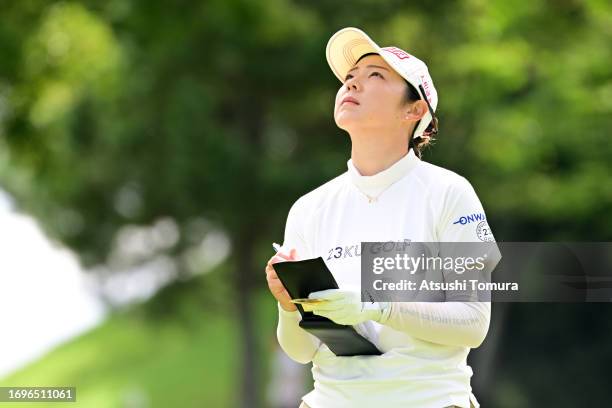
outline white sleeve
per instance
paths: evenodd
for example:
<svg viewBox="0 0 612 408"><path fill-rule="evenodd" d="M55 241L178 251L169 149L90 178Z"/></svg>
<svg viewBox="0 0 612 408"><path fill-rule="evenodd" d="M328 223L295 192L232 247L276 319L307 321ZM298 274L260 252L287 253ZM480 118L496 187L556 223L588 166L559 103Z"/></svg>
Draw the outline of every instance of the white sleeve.
<svg viewBox="0 0 612 408"><path fill-rule="evenodd" d="M277 338L281 347L289 357L299 363L306 364L312 361L313 357L321 343L319 339L307 332L298 325L301 320L300 311L286 312L278 303L278 309L279 319L277 329ZM298 202L291 207L286 223L284 241L282 246L285 251L289 251L292 248L296 248L299 259L307 258L311 256L309 248L304 239L300 222L303 220L298 213Z"/></svg>
<svg viewBox="0 0 612 408"><path fill-rule="evenodd" d="M490 302L397 302L391 304L389 311L380 323L406 333L417 338L439 344L475 348L479 346L484 341L489 327L491 307Z"/></svg>
<svg viewBox="0 0 612 408"><path fill-rule="evenodd" d="M320 340L302 329L299 325L301 318L299 311L287 312L278 303L279 319L277 330L277 337L280 345L283 350L290 358L299 363L306 364L311 362L320 344Z"/></svg>
<svg viewBox="0 0 612 408"><path fill-rule="evenodd" d="M447 293L447 302L394 302L383 314L381 323L420 339L440 344L476 348L484 341L490 324L491 302L471 302L451 301L453 296ZM444 206L436 230L439 242L464 242L495 241L487 223L483 208L473 188L465 178L461 177L448 191ZM497 250L496 245L492 246Z"/></svg>
<svg viewBox="0 0 612 408"><path fill-rule="evenodd" d="M483 207L473 187L464 177L460 177L449 188L444 199L444 204L439 217L436 233L439 242L485 242L494 241L493 235L488 225Z"/></svg>

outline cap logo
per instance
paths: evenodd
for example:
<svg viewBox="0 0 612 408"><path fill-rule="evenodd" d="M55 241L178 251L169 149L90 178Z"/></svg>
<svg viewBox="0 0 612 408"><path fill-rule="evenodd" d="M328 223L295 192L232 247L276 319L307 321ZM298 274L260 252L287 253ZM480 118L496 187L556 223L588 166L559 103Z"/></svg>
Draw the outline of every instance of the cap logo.
<svg viewBox="0 0 612 408"><path fill-rule="evenodd" d="M382 49L391 53L398 57L400 59L407 59L411 57L411 55L400 49L396 47L384 47Z"/></svg>
<svg viewBox="0 0 612 408"><path fill-rule="evenodd" d="M429 102L430 100L431 102L431 89L429 83L429 81L427 80L425 75L420 75L421 82L423 86L423 88L425 92L425 96Z"/></svg>

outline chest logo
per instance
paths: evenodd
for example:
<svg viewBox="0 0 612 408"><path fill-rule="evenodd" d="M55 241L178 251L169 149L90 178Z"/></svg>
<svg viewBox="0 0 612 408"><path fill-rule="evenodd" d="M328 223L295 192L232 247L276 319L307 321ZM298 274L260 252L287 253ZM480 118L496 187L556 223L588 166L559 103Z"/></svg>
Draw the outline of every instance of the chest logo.
<svg viewBox="0 0 612 408"><path fill-rule="evenodd" d="M328 261L334 259L353 257L357 256L358 258L361 254L361 244L356 244L358 245L344 246L345 247L340 246L333 248L329 250L327 259Z"/></svg>
<svg viewBox="0 0 612 408"><path fill-rule="evenodd" d="M339 246L329 249L326 261L330 261L336 259L357 257L361 257L361 241L360 243L348 246ZM381 243L372 247L373 253L386 252L395 250L406 251L406 246L410 245L411 239L405 239L401 242L391 241Z"/></svg>

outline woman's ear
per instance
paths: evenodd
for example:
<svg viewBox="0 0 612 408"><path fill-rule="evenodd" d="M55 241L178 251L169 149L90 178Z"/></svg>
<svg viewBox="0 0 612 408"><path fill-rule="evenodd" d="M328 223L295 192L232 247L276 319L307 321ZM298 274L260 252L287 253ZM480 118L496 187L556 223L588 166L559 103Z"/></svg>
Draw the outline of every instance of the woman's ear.
<svg viewBox="0 0 612 408"><path fill-rule="evenodd" d="M423 100L418 100L413 103L409 105L405 111L404 119L411 121L418 121L426 114L428 110L427 103Z"/></svg>

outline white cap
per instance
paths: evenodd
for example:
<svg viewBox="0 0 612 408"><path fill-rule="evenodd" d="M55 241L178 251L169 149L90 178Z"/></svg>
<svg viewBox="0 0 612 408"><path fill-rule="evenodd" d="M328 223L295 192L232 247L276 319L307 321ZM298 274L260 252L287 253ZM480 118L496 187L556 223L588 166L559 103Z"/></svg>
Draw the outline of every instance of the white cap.
<svg viewBox="0 0 612 408"><path fill-rule="evenodd" d="M371 53L377 53L401 76L415 88L421 97L428 102L431 109L435 113L438 101L437 93L427 67L424 62L401 49L392 46L380 48L366 33L359 29L351 27L347 27L340 30L331 37L327 45L326 52L327 60L332 70L339 80L344 84L347 73L364 54ZM433 118L429 110L423 117L413 135L414 138L422 137Z"/></svg>

